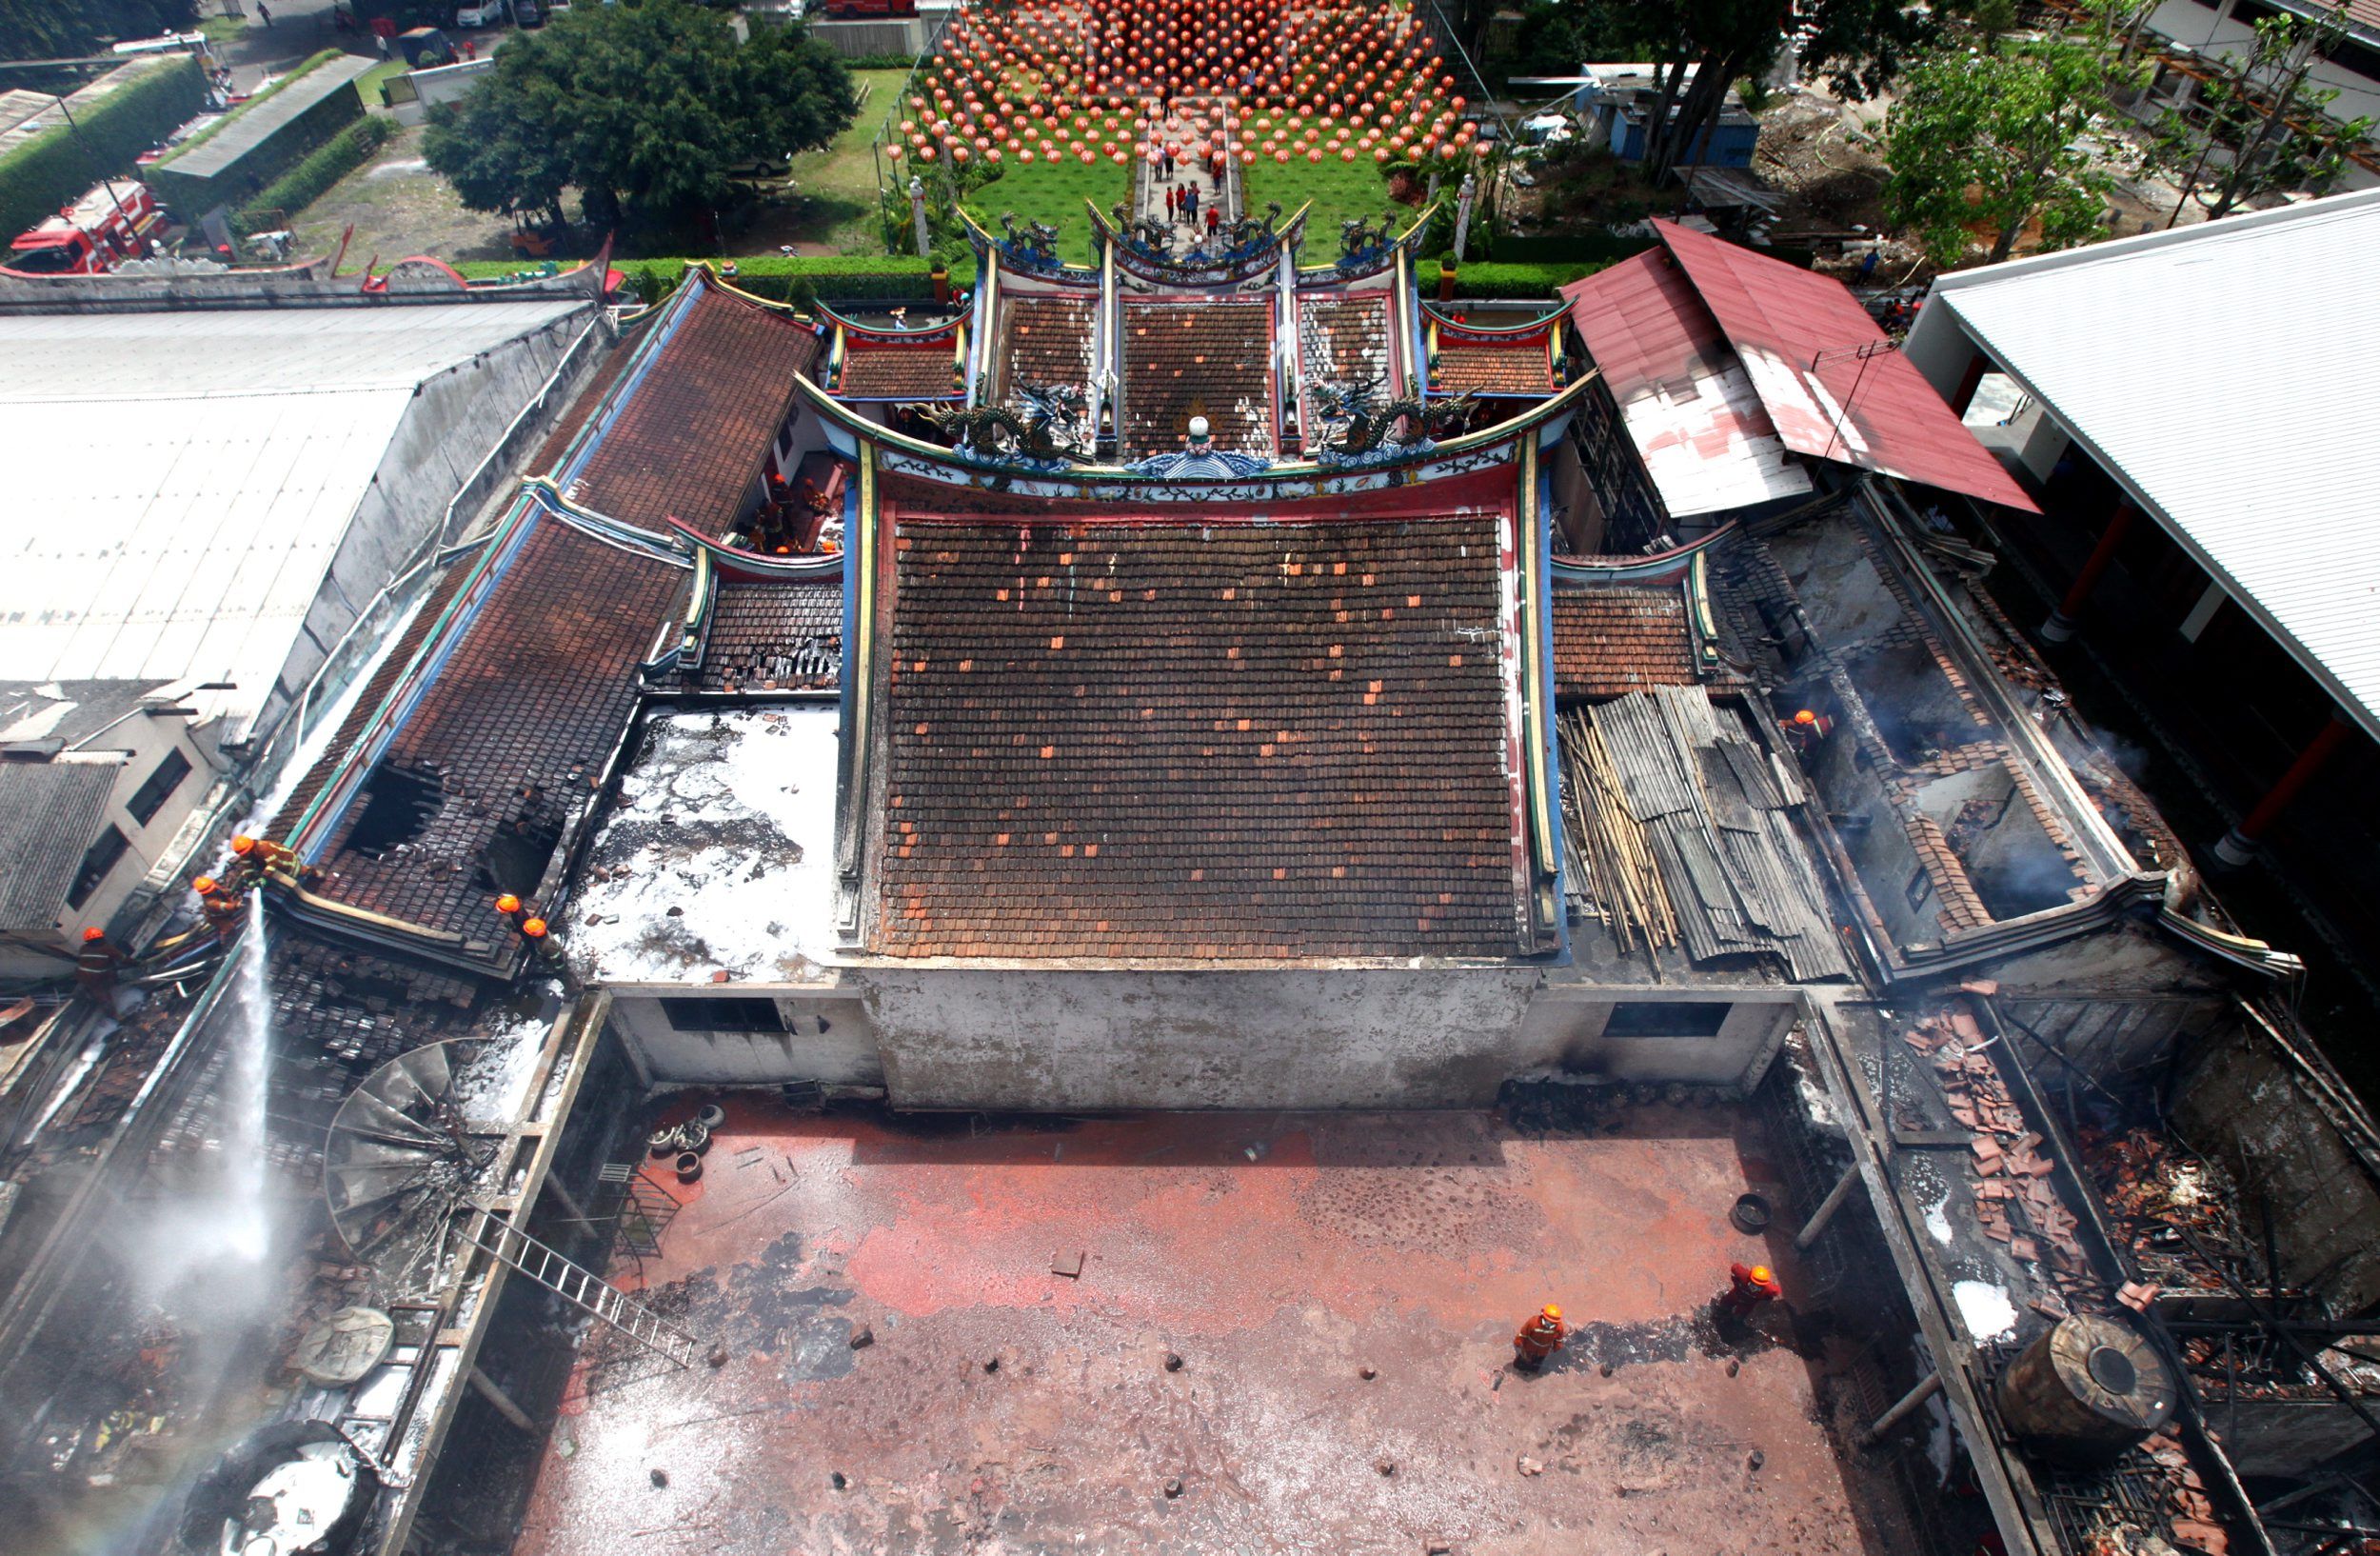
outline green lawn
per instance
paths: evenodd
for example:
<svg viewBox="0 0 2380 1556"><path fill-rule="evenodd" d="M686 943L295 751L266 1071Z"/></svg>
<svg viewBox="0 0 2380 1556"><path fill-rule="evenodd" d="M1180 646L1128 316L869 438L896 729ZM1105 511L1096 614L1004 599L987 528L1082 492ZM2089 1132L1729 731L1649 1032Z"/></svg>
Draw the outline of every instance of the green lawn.
<svg viewBox="0 0 2380 1556"><path fill-rule="evenodd" d="M768 209L731 247L739 253L775 252L781 245L793 244L804 252L880 253L883 246L877 219L877 171L870 145L907 73L905 70L853 70L853 83L863 98L857 116L826 150L796 157L791 164L792 196Z"/></svg>
<svg viewBox="0 0 2380 1556"><path fill-rule="evenodd" d="M1279 201L1286 216L1308 199L1315 203L1307 224L1309 264L1337 253L1341 222L1352 218L1377 223L1384 211L1396 209L1395 225L1401 229L1418 212L1392 205L1385 178L1368 153L1360 153L1357 163L1344 163L1333 157L1316 165L1299 157L1282 166L1264 156L1242 169L1244 209L1260 218L1268 202Z"/></svg>
<svg viewBox="0 0 2380 1556"><path fill-rule="evenodd" d="M392 58L375 65L356 79L355 86L367 109L380 109L386 106L383 95L383 85L389 77L407 72L408 68L401 58Z"/></svg>
<svg viewBox="0 0 2380 1556"><path fill-rule="evenodd" d="M1102 159L1086 166L1077 161L1008 166L1002 177L969 194L963 204L984 227L998 233L1002 213L1014 212L1021 229L1035 219L1056 228L1061 234L1059 249L1061 258L1080 265L1092 263L1091 225L1085 210L1085 198L1095 201L1102 211L1130 198L1132 169Z"/></svg>

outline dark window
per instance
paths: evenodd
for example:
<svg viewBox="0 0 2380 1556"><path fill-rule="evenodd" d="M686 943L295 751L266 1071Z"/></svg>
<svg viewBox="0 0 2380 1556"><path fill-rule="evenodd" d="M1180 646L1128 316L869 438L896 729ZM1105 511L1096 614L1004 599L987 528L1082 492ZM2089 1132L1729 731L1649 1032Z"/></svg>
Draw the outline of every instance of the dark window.
<svg viewBox="0 0 2380 1556"><path fill-rule="evenodd" d="M111 824L106 826L85 854L76 877L67 896L67 906L70 908L80 908L129 848L128 841L122 832Z"/></svg>
<svg viewBox="0 0 2380 1556"><path fill-rule="evenodd" d="M2371 81L2380 82L2380 50L2355 41L2343 41L2327 51L2329 59L2342 70Z"/></svg>
<svg viewBox="0 0 2380 1556"><path fill-rule="evenodd" d="M1716 1037L1734 1007L1728 1002L1631 1002L1615 1005L1604 1030L1606 1037L1650 1038L1672 1037Z"/></svg>
<svg viewBox="0 0 2380 1556"><path fill-rule="evenodd" d="M783 1033L787 1029L773 999L747 998L664 998L659 1003L673 1030L689 1032L725 1032Z"/></svg>
<svg viewBox="0 0 2380 1556"><path fill-rule="evenodd" d="M160 762L128 802L128 808L133 817L145 826L151 821L191 770L191 765L179 749L173 749Z"/></svg>

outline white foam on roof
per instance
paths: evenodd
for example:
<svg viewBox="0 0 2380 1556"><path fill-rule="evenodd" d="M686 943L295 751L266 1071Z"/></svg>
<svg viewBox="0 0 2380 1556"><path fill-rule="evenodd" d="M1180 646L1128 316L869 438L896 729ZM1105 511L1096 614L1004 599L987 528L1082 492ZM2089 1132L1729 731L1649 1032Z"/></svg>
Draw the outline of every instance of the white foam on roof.
<svg viewBox="0 0 2380 1556"><path fill-rule="evenodd" d="M2375 190L1941 278L1934 298L2147 507L2163 517L2171 532L2374 732L2380 728L2380 436L2373 432L2371 395L2380 340L2380 193Z"/></svg>
<svg viewBox="0 0 2380 1556"><path fill-rule="evenodd" d="M572 311L575 299L532 303L213 312L0 316L0 676L24 680L185 679L237 683L219 707L236 715L260 708L280 672L359 505L422 381Z"/></svg>

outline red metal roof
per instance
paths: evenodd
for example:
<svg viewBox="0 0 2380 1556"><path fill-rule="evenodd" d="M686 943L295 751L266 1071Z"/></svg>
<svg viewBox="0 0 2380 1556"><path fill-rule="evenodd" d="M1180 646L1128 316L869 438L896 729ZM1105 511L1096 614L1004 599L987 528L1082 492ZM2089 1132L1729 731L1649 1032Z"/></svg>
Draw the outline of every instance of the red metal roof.
<svg viewBox="0 0 2380 1556"><path fill-rule="evenodd" d="M1808 492L1808 475L1791 459L1716 319L1675 261L1656 249L1631 258L1561 289L1575 328L1617 406L1667 510L1675 518L1741 508Z"/></svg>
<svg viewBox="0 0 2380 1556"><path fill-rule="evenodd" d="M1668 221L1656 220L1656 230L1724 332L1786 446L1798 452L1846 463L2030 511L2035 506L1838 282ZM1880 347L1863 359L1857 349L1863 346Z"/></svg>

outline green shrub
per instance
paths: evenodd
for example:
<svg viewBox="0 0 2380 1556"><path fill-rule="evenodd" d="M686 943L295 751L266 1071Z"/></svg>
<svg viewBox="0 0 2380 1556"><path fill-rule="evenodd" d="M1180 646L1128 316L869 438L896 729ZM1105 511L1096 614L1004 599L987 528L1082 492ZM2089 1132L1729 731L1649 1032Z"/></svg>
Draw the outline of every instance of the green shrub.
<svg viewBox="0 0 2380 1556"><path fill-rule="evenodd" d="M1474 261L1459 268L1456 284L1457 295L1478 299L1523 299L1556 301L1557 288L1608 268L1604 262L1539 263L1525 264ZM1419 275L1423 296L1433 298L1437 295L1438 268L1425 262Z"/></svg>
<svg viewBox="0 0 2380 1556"><path fill-rule="evenodd" d="M276 212L292 217L327 192L338 181L367 162L382 145L397 131L393 119L367 116L351 124L259 193L234 218L234 228L243 235L262 229Z"/></svg>
<svg viewBox="0 0 2380 1556"><path fill-rule="evenodd" d="M75 114L79 138L59 123L0 157L0 241L34 226L108 176L120 176L131 171L134 158L198 111L205 98L205 82L195 59L181 57L163 61Z"/></svg>
<svg viewBox="0 0 2380 1556"><path fill-rule="evenodd" d="M737 258L738 274L725 278L731 286L755 295L807 309L823 299L828 302L922 303L932 298L931 262L912 257L765 255ZM659 302L675 289L689 261L674 258L616 259L612 265L645 302ZM456 267L466 277L484 279L507 275L523 268L518 261L466 262ZM953 288L972 285L974 270L972 256L949 264ZM725 264L724 260L708 260L714 268Z"/></svg>
<svg viewBox="0 0 2380 1556"><path fill-rule="evenodd" d="M1620 236L1599 229L1572 233L1484 236L1475 233L1473 258L1521 264L1613 264L1656 246L1653 236Z"/></svg>

